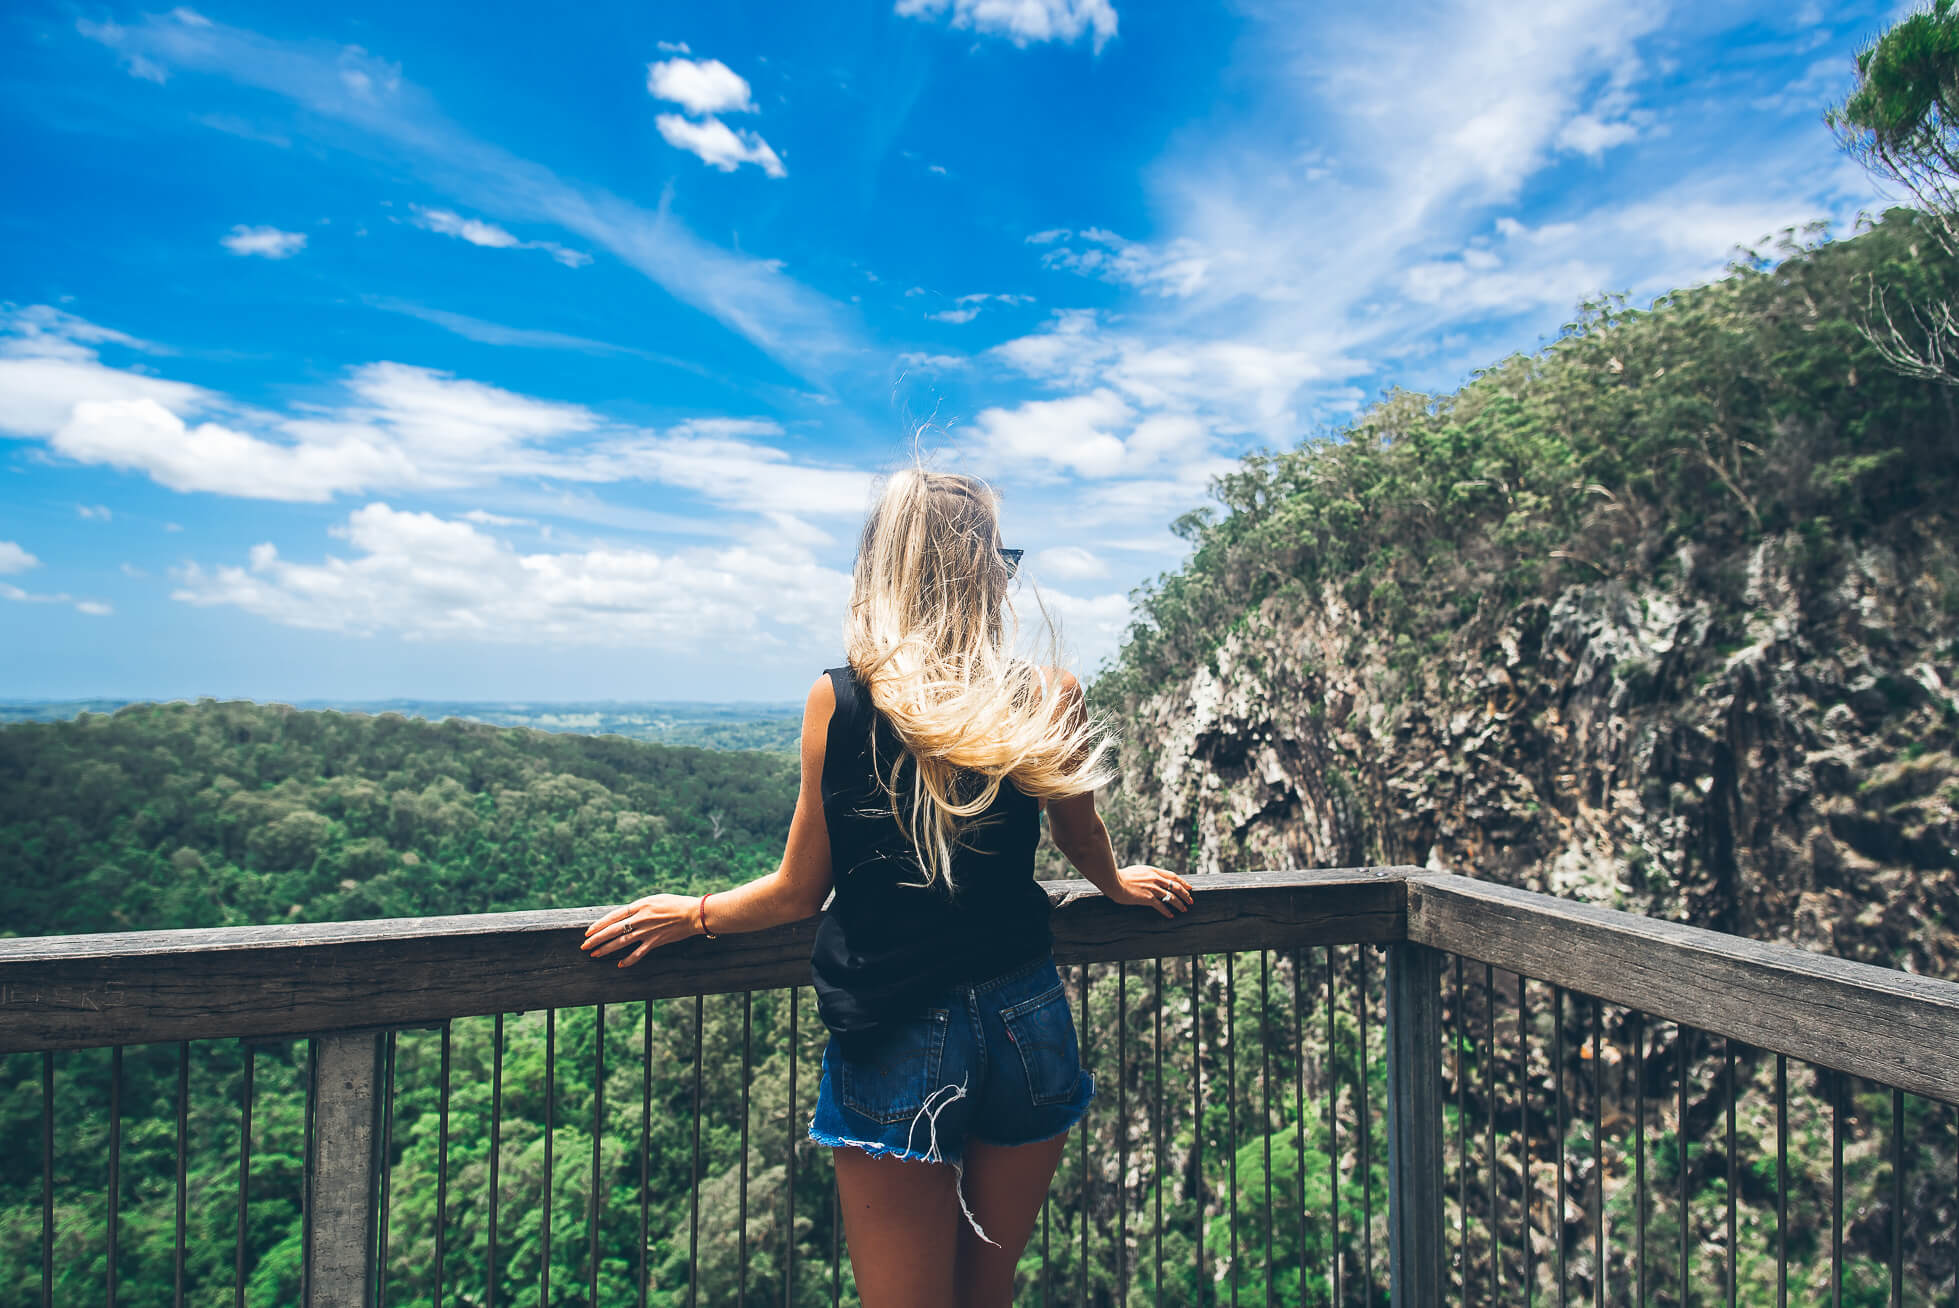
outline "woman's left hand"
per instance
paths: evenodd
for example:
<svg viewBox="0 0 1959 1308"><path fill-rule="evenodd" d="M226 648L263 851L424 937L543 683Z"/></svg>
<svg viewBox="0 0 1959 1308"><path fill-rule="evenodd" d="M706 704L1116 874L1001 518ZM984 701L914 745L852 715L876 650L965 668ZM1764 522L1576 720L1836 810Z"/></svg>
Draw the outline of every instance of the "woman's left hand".
<svg viewBox="0 0 1959 1308"><path fill-rule="evenodd" d="M596 959L631 946L638 947L617 965L624 968L636 963L652 949L700 934L697 898L657 893L611 911L588 927L581 948Z"/></svg>
<svg viewBox="0 0 1959 1308"><path fill-rule="evenodd" d="M1194 902L1192 888L1182 876L1167 870L1147 865L1133 865L1117 870L1116 885L1107 892L1109 898L1120 904L1151 907L1167 918L1187 910Z"/></svg>

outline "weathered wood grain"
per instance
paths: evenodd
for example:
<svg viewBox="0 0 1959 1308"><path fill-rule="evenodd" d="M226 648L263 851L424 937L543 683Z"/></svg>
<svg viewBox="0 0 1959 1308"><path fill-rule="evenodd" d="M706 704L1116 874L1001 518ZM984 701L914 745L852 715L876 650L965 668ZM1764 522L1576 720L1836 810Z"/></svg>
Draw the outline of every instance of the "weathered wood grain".
<svg viewBox="0 0 1959 1308"><path fill-rule="evenodd" d="M1762 1048L1951 1103L1959 1103L1959 984L1463 878L1417 874L1407 880L1407 933L1410 940Z"/></svg>
<svg viewBox="0 0 1959 1308"><path fill-rule="evenodd" d="M377 1181L381 1160L382 1036L371 1033L335 1033L318 1040L312 1072L313 1143L304 1284L306 1308L368 1308L377 1246Z"/></svg>
<svg viewBox="0 0 1959 1308"><path fill-rule="evenodd" d="M429 1024L465 1016L789 986L806 982L817 918L760 933L690 940L655 952L629 970L579 951L584 929L604 908L468 916L0 940L0 1052L229 1037L281 1037L362 1028ZM1074 962L1352 941L1390 941L1401 937L1402 874L1389 868L1304 872L1257 872L1195 878L1198 906L1171 922L1144 908L1115 906L1084 882L1050 882L1057 959Z"/></svg>

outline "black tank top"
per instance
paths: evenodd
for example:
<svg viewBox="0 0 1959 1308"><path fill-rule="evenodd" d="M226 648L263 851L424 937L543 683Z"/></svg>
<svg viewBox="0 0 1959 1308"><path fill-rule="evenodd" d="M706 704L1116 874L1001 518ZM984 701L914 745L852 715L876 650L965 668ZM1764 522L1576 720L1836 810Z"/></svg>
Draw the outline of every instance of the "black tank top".
<svg viewBox="0 0 1959 1308"><path fill-rule="evenodd" d="M821 1018L848 1052L874 1047L879 1027L914 1015L944 985L988 979L1045 954L1051 946L1048 899L1031 874L1039 834L1039 804L1005 779L993 803L965 829L953 855L953 891L937 880L927 886L916 848L892 814L891 800L872 763L888 774L904 747L849 666L829 670L836 706L828 729L822 788L835 892L818 930L811 963ZM901 802L910 785L907 774L900 783Z"/></svg>

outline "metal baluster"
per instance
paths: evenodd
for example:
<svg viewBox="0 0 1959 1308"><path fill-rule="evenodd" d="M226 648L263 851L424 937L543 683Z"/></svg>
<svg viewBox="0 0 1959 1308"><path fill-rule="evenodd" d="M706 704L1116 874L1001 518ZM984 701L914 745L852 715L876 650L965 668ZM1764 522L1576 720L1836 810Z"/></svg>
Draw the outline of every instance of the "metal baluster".
<svg viewBox="0 0 1959 1308"><path fill-rule="evenodd" d="M392 1135L397 1033L390 1029L385 1038L382 1090L383 1098L383 1120L380 1156L378 1162L379 1177L378 1228L378 1248L376 1252L375 1287L377 1308L386 1308L387 1290L392 1161Z"/></svg>
<svg viewBox="0 0 1959 1308"><path fill-rule="evenodd" d="M1168 1178L1163 1163L1163 1066L1162 1023L1164 987L1163 980L1163 959L1159 956L1153 962L1153 1051L1154 1069L1152 1119L1153 1141L1152 1162L1155 1175L1154 1198L1154 1308L1161 1308L1163 1283L1163 1191Z"/></svg>
<svg viewBox="0 0 1959 1308"><path fill-rule="evenodd" d="M1777 1156L1777 1308L1787 1308L1788 1224L1787 1219L1788 1166L1787 1060L1785 1055L1778 1054L1776 1060Z"/></svg>
<svg viewBox="0 0 1959 1308"><path fill-rule="evenodd" d="M703 1081L703 1049L704 995L697 993L695 997L693 1017L692 1142L690 1174L688 1301L690 1308L695 1308L699 1298L699 1272L698 1247L700 1207L699 1194L702 1174L701 1117Z"/></svg>
<svg viewBox="0 0 1959 1308"><path fill-rule="evenodd" d="M1496 1059L1494 967L1485 964L1485 1045L1483 1053L1487 1161L1488 1165L1488 1201L1490 1257L1490 1301L1493 1306L1500 1301L1501 1283L1499 1185L1496 1128L1496 1096L1494 1079Z"/></svg>
<svg viewBox="0 0 1959 1308"><path fill-rule="evenodd" d="M1531 1170L1530 1123L1530 1051L1528 1023L1528 981L1523 975L1518 974L1519 1118L1523 1171L1523 1196L1522 1223L1524 1304L1529 1308L1534 1304L1533 1223L1534 1191Z"/></svg>
<svg viewBox="0 0 1959 1308"><path fill-rule="evenodd" d="M1592 1002L1592 1138L1596 1199L1594 1207L1594 1247L1595 1259L1594 1300L1595 1308L1604 1308L1608 1267L1604 1235L1605 1177L1602 1152L1603 1100L1602 1005L1595 997Z"/></svg>
<svg viewBox="0 0 1959 1308"><path fill-rule="evenodd" d="M1042 1306L1046 1308L1050 1304L1051 1284L1050 1238L1051 1234L1050 1203L1048 1198L1044 1197L1041 1209L1042 1233L1041 1278Z"/></svg>
<svg viewBox="0 0 1959 1308"><path fill-rule="evenodd" d="M595 1057L590 1194L588 1198L588 1304L593 1308L598 1304L599 1256L599 1219L602 1178L602 1144L604 1128L606 1013L605 1004L595 1005Z"/></svg>
<svg viewBox="0 0 1959 1308"><path fill-rule="evenodd" d="M1088 1150L1089 1124L1086 1112L1077 1129L1077 1135L1080 1146L1080 1177L1078 1199L1079 1246L1080 1260L1078 1275L1079 1300L1083 1308L1088 1306L1088 1214L1090 1205L1091 1183ZM1090 1037L1089 1006L1091 981L1087 962L1079 967L1079 993L1081 1016L1078 1044L1084 1073L1089 1069L1089 1041Z"/></svg>
<svg viewBox="0 0 1959 1308"><path fill-rule="evenodd" d="M123 1076L123 1045L113 1046L111 1058L109 1116L109 1171L107 1199L106 1301L110 1308L115 1308L118 1286L121 1124L121 1095Z"/></svg>
<svg viewBox="0 0 1959 1308"><path fill-rule="evenodd" d="M1688 1155L1687 1136L1689 1051L1689 1030L1679 1025L1677 1032L1676 1068L1677 1074L1677 1163L1679 1239L1679 1301L1683 1306L1689 1303L1690 1267L1690 1216L1688 1204Z"/></svg>
<svg viewBox="0 0 1959 1308"><path fill-rule="evenodd" d="M1127 1106L1128 1046L1127 961L1118 961L1118 1004L1117 1110L1118 1164L1116 1191L1117 1225L1117 1304L1126 1304L1128 1283L1127 1266L1128 1251L1126 1218L1127 1168L1130 1129Z"/></svg>
<svg viewBox="0 0 1959 1308"><path fill-rule="evenodd" d="M241 1043L244 1059L241 1095L241 1117L238 1186L238 1205L234 1276L234 1308L243 1308L247 1251L249 1190L251 1158L251 1129L254 1092L255 1050L251 1045Z"/></svg>
<svg viewBox="0 0 1959 1308"><path fill-rule="evenodd" d="M739 1193L738 1203L737 1262L738 1284L737 1305L746 1308L747 1298L746 1292L748 1263L747 1241L748 1235L748 1160L749 1146L753 992L744 990L743 994L742 1061L742 1108L740 1128Z"/></svg>
<svg viewBox="0 0 1959 1308"><path fill-rule="evenodd" d="M1832 1135L1832 1308L1841 1308L1842 1298L1843 1228L1843 1109L1845 1076L1831 1071L1828 1075L1831 1089Z"/></svg>
<svg viewBox="0 0 1959 1308"><path fill-rule="evenodd" d="M493 1072L487 1228L486 1308L495 1308L499 1278L497 1257L500 1197L499 1179L501 1130L502 1082L505 1017L500 1011L495 1016L493 1039Z"/></svg>
<svg viewBox="0 0 1959 1308"><path fill-rule="evenodd" d="M1263 1142L1263 1156L1265 1179L1264 1207L1265 1255L1265 1305L1270 1308L1273 1301L1273 1201L1271 1144L1270 1047L1267 1028L1269 1001L1269 950L1260 952L1259 1019L1258 1026L1261 1057L1261 1115L1260 1132Z"/></svg>
<svg viewBox="0 0 1959 1308"><path fill-rule="evenodd" d="M1903 1092L1893 1087L1891 1103L1891 1135L1892 1195L1891 1308L1903 1308L1903 1268L1904 1182L1905 1160L1903 1142L1905 1126Z"/></svg>
<svg viewBox="0 0 1959 1308"><path fill-rule="evenodd" d="M1234 953L1226 952L1224 956L1225 974L1225 1034L1224 1045L1226 1080L1226 1122L1228 1239L1229 1261L1229 1297L1232 1308L1237 1308L1240 1260L1238 1255L1237 1196L1237 1135L1235 1081L1235 994Z"/></svg>
<svg viewBox="0 0 1959 1308"><path fill-rule="evenodd" d="M1557 1163L1557 1216L1555 1224L1559 1308L1566 1308L1568 1299L1565 1217L1567 1201L1567 1172L1565 1152L1568 1133L1568 1115L1564 1073L1566 1069L1563 1020L1565 992L1562 987L1553 987L1554 1062L1556 1071Z"/></svg>
<svg viewBox="0 0 1959 1308"><path fill-rule="evenodd" d="M1375 1286L1372 1253L1371 1113L1369 1101L1368 1084L1371 1055L1368 1031L1369 988L1367 963L1369 946L1361 944L1355 947L1358 975L1356 996L1359 1015L1359 1048L1356 1067L1359 1095L1359 1162L1361 1170L1363 1206L1362 1257L1363 1302L1372 1302Z"/></svg>
<svg viewBox="0 0 1959 1308"><path fill-rule="evenodd" d="M1205 1222L1202 1159L1203 1131L1201 1049L1202 977L1201 959L1194 954L1190 959L1191 975L1193 1046L1193 1170L1195 1185L1197 1284L1200 1294L1205 1283L1204 1270L1204 1238Z"/></svg>
<svg viewBox="0 0 1959 1308"><path fill-rule="evenodd" d="M798 1135L797 1124L797 1077L799 1058L798 1024L799 1010L797 988L791 987L788 992L789 1024L788 1110L787 1117L788 1153L786 1167L787 1224L785 1234L784 1308L793 1308L796 1254L795 1241L795 1189Z"/></svg>
<svg viewBox="0 0 1959 1308"><path fill-rule="evenodd" d="M1463 959L1457 954L1454 959L1455 998L1453 1012L1455 1031L1455 1084L1458 1113L1458 1205L1459 1219L1458 1258L1463 1304L1468 1304L1469 1257L1467 1187L1468 1162L1467 1145L1466 1082L1464 1071L1465 1019L1463 1006L1465 993Z"/></svg>
<svg viewBox="0 0 1959 1308"><path fill-rule="evenodd" d="M441 1029L439 1106L438 1111L438 1155L434 1270L432 1302L435 1308L442 1308L446 1257L448 1154L450 1115L452 1042L450 1024L445 1021Z"/></svg>
<svg viewBox="0 0 1959 1308"><path fill-rule="evenodd" d="M638 1263L638 1308L646 1308L650 1285L649 1195L650 1189L650 1146L653 1028L653 1000L643 1002L642 1077L642 1113L640 1127L640 1157Z"/></svg>
<svg viewBox="0 0 1959 1308"><path fill-rule="evenodd" d="M301 1303L311 1303L311 1287L314 1177L317 1169L315 1146L315 1115L318 1097L317 1090L318 1040L307 1040L307 1056L301 1201L302 1258Z"/></svg>
<svg viewBox="0 0 1959 1308"><path fill-rule="evenodd" d="M551 1242L551 1223L553 1203L555 1115L555 1007L546 1010L546 1047L543 1137L544 1149L544 1167L540 1241L539 1308L548 1308L550 1295Z"/></svg>
<svg viewBox="0 0 1959 1308"><path fill-rule="evenodd" d="M43 1308L51 1308L53 1301L53 1249L55 1225L53 1187L53 1111L54 1067L52 1051L42 1051L42 1206L41 1297Z"/></svg>
<svg viewBox="0 0 1959 1308"><path fill-rule="evenodd" d="M1727 1098L1726 1124L1727 1178L1727 1255L1726 1308L1735 1308L1738 1276L1736 1198L1738 1179L1736 1152L1736 1104L1735 1059L1732 1039L1724 1037L1725 1086Z"/></svg>
<svg viewBox="0 0 1959 1308"><path fill-rule="evenodd" d="M1339 1062L1335 1040L1336 979L1335 946L1324 947L1327 988L1326 1024L1328 1054L1330 1069L1326 1099L1330 1146L1329 1153L1330 1209L1332 1231L1331 1260L1332 1268L1332 1300L1335 1305L1344 1305L1342 1286L1343 1247L1340 1238L1339 1211L1339 1154L1337 1112Z"/></svg>
<svg viewBox="0 0 1959 1308"><path fill-rule="evenodd" d="M1635 1274L1637 1303L1643 1307L1647 1302L1646 1245L1646 1223L1647 1215L1644 1142L1646 1129L1644 1013L1634 1010L1632 1017L1634 1027L1635 1133L1635 1225L1636 1229Z"/></svg>
<svg viewBox="0 0 1959 1308"><path fill-rule="evenodd" d="M1295 947L1293 957L1293 1038L1296 1066L1295 1088L1296 1172L1299 1183L1299 1236L1297 1245L1299 1290L1299 1302L1302 1306L1306 1301L1307 1236L1308 1232L1305 1191L1305 1160L1304 1093L1306 1066L1303 1038L1304 1018L1304 984L1305 950Z"/></svg>
<svg viewBox="0 0 1959 1308"><path fill-rule="evenodd" d="M179 1043L176 1106L175 1159L176 1165L175 1220L173 1258L173 1308L183 1308L185 1298L187 1203L187 1126L189 1065L190 1051L188 1041Z"/></svg>

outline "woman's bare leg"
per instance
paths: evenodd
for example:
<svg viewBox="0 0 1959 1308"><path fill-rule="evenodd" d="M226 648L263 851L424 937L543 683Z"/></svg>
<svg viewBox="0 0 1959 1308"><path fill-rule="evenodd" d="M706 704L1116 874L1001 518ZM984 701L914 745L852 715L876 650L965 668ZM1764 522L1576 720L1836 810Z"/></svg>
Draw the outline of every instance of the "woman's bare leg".
<svg viewBox="0 0 1959 1308"><path fill-rule="evenodd" d="M833 1149L841 1210L857 1289L864 1308L942 1308L952 1303L958 1232L965 1226L955 1188L956 1172L948 1165L888 1157L874 1157L854 1147Z"/></svg>
<svg viewBox="0 0 1959 1308"><path fill-rule="evenodd" d="M997 1246L983 1242L961 1216L958 1225L956 1304L963 1308L1008 1308L1013 1302L1015 1271L1047 1193L1067 1139L1066 1135L1022 1146L997 1146L969 1140L965 1156L964 1193L975 1219Z"/></svg>

